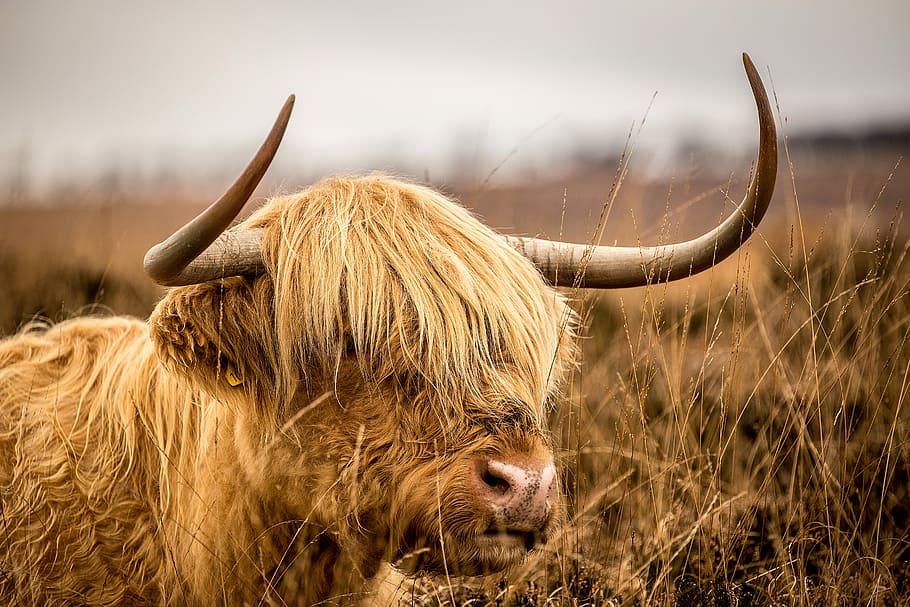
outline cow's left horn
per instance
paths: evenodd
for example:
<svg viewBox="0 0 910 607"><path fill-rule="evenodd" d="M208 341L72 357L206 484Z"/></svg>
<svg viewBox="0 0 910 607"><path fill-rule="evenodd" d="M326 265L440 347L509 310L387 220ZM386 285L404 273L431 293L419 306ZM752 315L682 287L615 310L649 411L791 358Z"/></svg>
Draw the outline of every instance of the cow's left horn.
<svg viewBox="0 0 910 607"><path fill-rule="evenodd" d="M550 282L583 287L594 288L615 288L640 286L656 282L680 279L707 269L729 256L748 238L764 215L772 197L777 171L777 140L773 116L767 95L757 71L748 55L743 53L743 61L758 109L760 136L758 156L750 185L743 201L727 219L713 230L695 239L670 245L646 247L621 247L589 245L507 236L508 243L531 260Z"/></svg>
<svg viewBox="0 0 910 607"><path fill-rule="evenodd" d="M151 248L144 258L144 271L157 283L168 286L194 284L221 277L259 273L262 268L259 235L250 232L223 233L247 202L274 158L289 121L295 98L292 94L287 99L266 139L243 172L219 199L164 241Z"/></svg>

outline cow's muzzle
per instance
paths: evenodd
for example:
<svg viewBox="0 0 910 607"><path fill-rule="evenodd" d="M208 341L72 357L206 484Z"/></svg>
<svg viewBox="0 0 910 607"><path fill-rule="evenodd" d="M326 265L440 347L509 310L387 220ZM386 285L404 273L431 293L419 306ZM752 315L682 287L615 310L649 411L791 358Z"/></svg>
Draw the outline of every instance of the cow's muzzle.
<svg viewBox="0 0 910 607"><path fill-rule="evenodd" d="M552 459L533 459L497 457L478 461L471 468L470 484L480 499L489 509L490 523L484 535L498 535L510 541L520 540L530 548L537 542L549 525L558 495L558 485L556 471Z"/></svg>

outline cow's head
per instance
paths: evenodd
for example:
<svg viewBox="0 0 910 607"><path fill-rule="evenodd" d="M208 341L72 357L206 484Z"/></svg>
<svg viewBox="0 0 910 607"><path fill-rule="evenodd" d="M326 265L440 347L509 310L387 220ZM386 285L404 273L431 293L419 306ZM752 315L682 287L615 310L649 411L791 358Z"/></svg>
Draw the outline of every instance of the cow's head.
<svg viewBox="0 0 910 607"><path fill-rule="evenodd" d="M496 571L516 562L550 534L561 510L556 467L546 427L546 413L574 360L575 316L553 284L557 276L576 286L619 287L680 278L709 267L735 250L759 222L771 198L776 170L776 137L768 100L753 65L744 58L759 110L761 137L757 166L745 200L727 221L699 239L661 247L598 247L503 236L485 226L460 206L428 188L381 176L327 179L297 194L275 199L236 228L224 231L249 197L277 149L294 99L289 99L265 144L241 177L222 198L146 256L146 270L156 281L172 287L152 316L152 333L163 361L227 403L236 416L232 437L242 455L245 479L289 516L318 525L337 543L355 548L366 574L383 557L405 569L470 574Z"/></svg>

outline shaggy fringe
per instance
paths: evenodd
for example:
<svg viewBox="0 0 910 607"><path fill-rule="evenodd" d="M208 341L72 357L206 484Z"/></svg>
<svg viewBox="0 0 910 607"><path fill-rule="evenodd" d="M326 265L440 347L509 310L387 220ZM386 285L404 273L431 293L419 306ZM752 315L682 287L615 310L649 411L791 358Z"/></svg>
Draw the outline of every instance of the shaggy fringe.
<svg viewBox="0 0 910 607"><path fill-rule="evenodd" d="M565 354L574 338L575 320L561 295L546 285L534 266L464 209L431 189L375 175L361 178L333 178L320 182L300 194L277 199L245 223L247 228L265 227L264 252L275 286L275 314L281 367L292 383L281 387L287 398L297 390L292 381L300 368L333 368L344 350L352 350L364 365L364 372L375 381L394 376L425 381L441 395L450 394L453 414L464 414L460 403L488 397L490 390L520 395L526 404L541 403L554 389L565 361L551 374L554 359ZM504 382L503 368L523 377L522 385ZM495 407L497 403L485 402L484 407ZM526 378L537 378L531 386Z"/></svg>

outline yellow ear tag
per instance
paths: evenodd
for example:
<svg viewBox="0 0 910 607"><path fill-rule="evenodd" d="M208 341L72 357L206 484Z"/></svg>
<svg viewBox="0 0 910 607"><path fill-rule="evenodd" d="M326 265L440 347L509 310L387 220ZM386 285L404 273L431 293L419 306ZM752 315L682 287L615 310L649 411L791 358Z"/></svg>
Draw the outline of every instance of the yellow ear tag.
<svg viewBox="0 0 910 607"><path fill-rule="evenodd" d="M236 387L242 384L243 382L242 378L237 374L236 370L232 367L228 367L225 373L225 377L231 387Z"/></svg>

